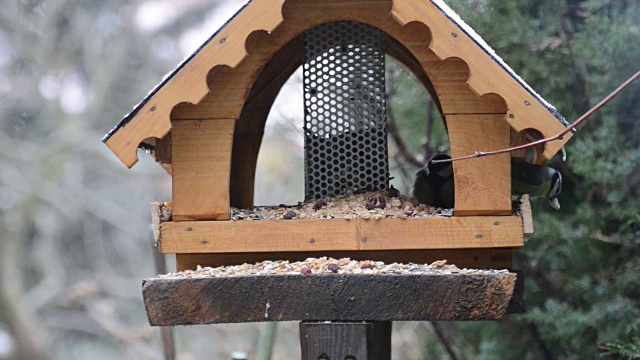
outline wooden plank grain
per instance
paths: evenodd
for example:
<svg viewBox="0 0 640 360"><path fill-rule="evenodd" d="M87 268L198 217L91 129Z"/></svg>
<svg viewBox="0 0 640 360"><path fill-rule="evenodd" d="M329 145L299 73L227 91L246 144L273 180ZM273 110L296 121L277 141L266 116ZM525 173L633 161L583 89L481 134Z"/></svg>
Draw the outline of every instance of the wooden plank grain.
<svg viewBox="0 0 640 360"><path fill-rule="evenodd" d="M174 122L172 136L172 163L173 176L172 180L173 220L178 221L188 220L213 219L224 220L229 218L229 188L232 146L235 123L235 119L216 119L214 120L178 120Z"/></svg>
<svg viewBox="0 0 640 360"><path fill-rule="evenodd" d="M347 220L343 221L287 220L277 221L263 220L261 221L209 221L187 222L166 222L161 225L161 233L160 250L164 253L251 252L292 251L317 251L329 249L336 249L355 250L357 246L357 235L356 222Z"/></svg>
<svg viewBox="0 0 640 360"><path fill-rule="evenodd" d="M523 247L523 231L521 218L516 216L496 217L434 218L412 219L348 220L342 219L320 220L281 220L229 221L166 222L161 224L160 237L160 251L164 253L176 253L180 254L207 253L315 251L439 249L458 249L504 247Z"/></svg>
<svg viewBox="0 0 640 360"><path fill-rule="evenodd" d="M262 252L240 253L208 253L180 254L177 271L194 270L199 266L206 267L211 267L242 264L247 263L251 264L268 260L302 261L308 258L332 257L337 259L344 258L361 261L365 260L380 261L387 263L397 262L402 263L431 263L438 260L447 260L447 264L453 264L460 268L481 269L511 269L513 248L481 248L479 249L443 249L421 250L343 251L288 252Z"/></svg>
<svg viewBox="0 0 640 360"><path fill-rule="evenodd" d="M305 322L300 322L301 359L306 360L331 359L353 359L386 360L391 360L391 341L392 323L387 321L381 322Z"/></svg>
<svg viewBox="0 0 640 360"><path fill-rule="evenodd" d="M494 156L453 162L455 191L455 216L490 215L511 215L511 163L509 154L501 154ZM473 154L477 151L488 151L508 148L510 143L510 128L504 121L502 115L480 114L468 114L464 115L446 115L451 149L451 153L454 158Z"/></svg>
<svg viewBox="0 0 640 360"><path fill-rule="evenodd" d="M438 249L454 249L522 246L522 223L520 217L497 217L473 217L463 218L459 217L445 218L413 219L387 219L376 221L361 221L361 250L383 250Z"/></svg>
<svg viewBox="0 0 640 360"><path fill-rule="evenodd" d="M353 275L339 274L251 276L196 278L154 278L143 281L143 297L150 325L158 326L191 325L198 324L308 320L321 321L394 321L451 320L496 320L501 318L505 313L513 293L517 277L515 273L504 272L488 274L378 275Z"/></svg>
<svg viewBox="0 0 640 360"><path fill-rule="evenodd" d="M531 204L529 195L525 194L520 198L521 203L521 207L523 226L523 231L525 240L528 240L535 235L534 224L533 220Z"/></svg>

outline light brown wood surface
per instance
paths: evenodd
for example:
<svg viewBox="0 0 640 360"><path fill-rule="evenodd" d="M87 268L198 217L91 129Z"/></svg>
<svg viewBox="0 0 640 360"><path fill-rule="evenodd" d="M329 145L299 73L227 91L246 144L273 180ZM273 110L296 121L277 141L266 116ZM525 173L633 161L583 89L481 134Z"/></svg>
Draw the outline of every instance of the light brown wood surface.
<svg viewBox="0 0 640 360"><path fill-rule="evenodd" d="M223 253L246 252L295 252L367 250L452 249L488 248L497 247L523 247L523 235L522 218L514 216L499 217L432 218L416 219L345 220L341 219L321 220L204 221L180 222L166 222L161 224L159 250L164 253Z"/></svg>
<svg viewBox="0 0 640 360"><path fill-rule="evenodd" d="M535 235L531 204L529 195L527 194L521 196L521 210L523 222L523 227L525 241L529 239Z"/></svg>
<svg viewBox="0 0 640 360"><path fill-rule="evenodd" d="M462 217L419 219L386 219L382 221L372 221L360 220L360 250L390 250L433 249L453 249L507 247L522 247L522 223L521 218L513 216L498 217L492 216L490 217Z"/></svg>
<svg viewBox="0 0 640 360"><path fill-rule="evenodd" d="M403 44L420 63L436 89L443 110L446 114L473 113L503 113L505 100L508 113L506 119L513 128L519 131L528 128L538 129L545 137L556 133L565 128L543 106L429 1L406 0L356 1L329 1L283 0L254 0L166 84L150 100L126 126L118 130L106 143L127 166L133 166L137 160L135 149L143 139L164 137L171 128L169 116L176 105L186 103L199 105L179 105L174 114L175 118L238 118L247 93L260 71L277 50L308 28L328 21L349 20L358 21L378 27ZM563 140L548 143L543 156L550 158L570 137L569 133Z"/></svg>
<svg viewBox="0 0 640 360"><path fill-rule="evenodd" d="M522 145L528 142L525 132L517 132L511 128L510 132L511 136L510 147L514 147L517 146ZM520 161L524 161L527 157L527 149L524 149L511 152L511 157Z"/></svg>
<svg viewBox="0 0 640 360"><path fill-rule="evenodd" d="M506 153L494 156L454 162L455 216L488 215L511 215L511 156ZM447 115L447 121L450 138L451 153L454 158L472 154L476 151L485 151L496 150L508 147L510 142L510 128L502 119L502 115L478 114L470 114L466 115Z"/></svg>
<svg viewBox="0 0 640 360"><path fill-rule="evenodd" d="M224 220L229 219L229 189L231 150L235 123L235 119L215 120L183 120L175 121L172 133L172 144L173 192L172 196L174 221L195 220Z"/></svg>
<svg viewBox="0 0 640 360"><path fill-rule="evenodd" d="M156 140L154 149L155 155L155 160L162 164L172 164L172 155L171 150L172 146L171 133L169 133L164 138Z"/></svg>

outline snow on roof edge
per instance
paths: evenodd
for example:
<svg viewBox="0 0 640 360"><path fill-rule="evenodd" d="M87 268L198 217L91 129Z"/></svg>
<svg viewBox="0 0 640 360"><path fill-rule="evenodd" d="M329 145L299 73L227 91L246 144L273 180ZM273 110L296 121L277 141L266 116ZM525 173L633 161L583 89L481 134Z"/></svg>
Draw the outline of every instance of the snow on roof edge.
<svg viewBox="0 0 640 360"><path fill-rule="evenodd" d="M442 0L428 0L436 7L449 19L455 24L479 46L502 68L535 98L559 121L566 127L571 124L558 112L556 108L549 103L536 92L508 65L506 63L473 29L462 20L458 14L454 11Z"/></svg>
<svg viewBox="0 0 640 360"><path fill-rule="evenodd" d="M110 137L121 128L127 125L131 120L140 110L164 85L194 57L215 37L239 14L254 0L246 0L246 1L233 16L232 16L217 30L192 53L188 55L171 71L163 76L162 80L151 89L143 100L134 106L131 112L125 115L121 121L100 140L104 143L109 140Z"/></svg>

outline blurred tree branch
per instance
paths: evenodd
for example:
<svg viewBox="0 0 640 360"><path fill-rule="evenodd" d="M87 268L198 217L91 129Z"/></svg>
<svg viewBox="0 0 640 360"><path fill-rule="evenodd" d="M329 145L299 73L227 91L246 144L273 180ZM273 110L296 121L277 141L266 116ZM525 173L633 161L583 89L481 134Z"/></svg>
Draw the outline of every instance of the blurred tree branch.
<svg viewBox="0 0 640 360"><path fill-rule="evenodd" d="M430 322L437 337L445 349L451 360L458 360L458 358L451 345L450 342L445 335L438 322L432 321ZM461 359L465 360L465 356L462 356Z"/></svg>
<svg viewBox="0 0 640 360"><path fill-rule="evenodd" d="M398 152L406 164L407 163L411 164L421 169L425 164L425 162L420 160L412 153L408 149L404 141L400 135L395 121L394 117L389 113L387 121L387 130L392 139L398 148Z"/></svg>
<svg viewBox="0 0 640 360"><path fill-rule="evenodd" d="M431 138L431 134L433 126L435 119L433 111L433 100L430 98L426 103L426 117L425 138L426 140L424 144L424 162L426 165L426 161L432 157L433 152L429 143L429 139Z"/></svg>
<svg viewBox="0 0 640 360"><path fill-rule="evenodd" d="M544 295L559 302L567 302L567 297L558 289L543 275L541 271L533 266L528 256L522 252L518 251L514 251L513 256L517 264L524 270L525 274L533 280Z"/></svg>
<svg viewBox="0 0 640 360"><path fill-rule="evenodd" d="M20 263L23 258L23 243L24 221L20 218L29 219L29 213L16 212L12 214L5 214L5 220L3 236L0 236L0 294L0 310L12 333L16 344L14 359L48 359L49 357L46 351L46 343L42 340L47 338L43 327L39 326L34 313L28 308L23 300L25 294L24 287L23 268ZM6 227L7 223L14 224L10 227Z"/></svg>

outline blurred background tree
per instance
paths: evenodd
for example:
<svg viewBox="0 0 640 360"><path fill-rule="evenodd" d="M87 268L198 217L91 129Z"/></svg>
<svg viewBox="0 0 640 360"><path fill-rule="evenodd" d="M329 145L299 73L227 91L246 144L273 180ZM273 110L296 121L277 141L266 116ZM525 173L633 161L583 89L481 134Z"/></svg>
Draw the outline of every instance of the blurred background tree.
<svg viewBox="0 0 640 360"><path fill-rule="evenodd" d="M166 73L210 35L243 3L238 0L144 0L130 1L14 0L3 3L0 19L0 171L0 359L103 359L124 358L157 359L162 357L158 329L148 327L140 293L141 279L155 275L147 203L170 200L170 178L144 153L134 170L126 170L99 140ZM640 125L640 84L635 84L590 120L568 144L569 163L558 164L565 180L561 212L550 211L544 202L534 203L537 234L516 257L515 264L527 274L526 315L511 316L498 323L398 323L394 325L394 359L531 359L640 358ZM572 121L640 68L640 2L617 0L450 0L449 4L532 86ZM394 186L407 194L415 171L436 151L448 151L445 127L424 88L401 66L389 58L387 70L391 132L390 163ZM303 198L302 145L302 91L298 72L281 91L268 121L256 178L257 204L295 203ZM178 359L228 359L232 350L254 353L261 326L249 324L176 328ZM296 323L281 325L273 358L287 359L300 357Z"/></svg>
<svg viewBox="0 0 640 360"><path fill-rule="evenodd" d="M515 257L515 266L525 271L527 279L525 302L528 312L525 316L511 316L500 322L487 324L467 324L453 323L447 325L457 358L538 359L640 358L640 170L640 84L636 83L589 120L568 144L568 164L556 164L564 177L562 208L559 212L549 209L543 201L534 204L536 234ZM594 105L640 68L640 47L631 44L640 44L640 3L635 1L572 0L562 1L526 1L473 0L468 2L457 1L450 4L531 86L552 102L571 122Z"/></svg>

